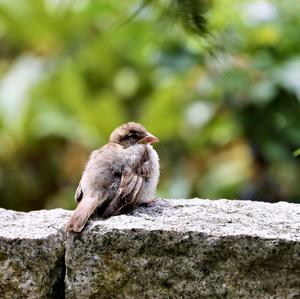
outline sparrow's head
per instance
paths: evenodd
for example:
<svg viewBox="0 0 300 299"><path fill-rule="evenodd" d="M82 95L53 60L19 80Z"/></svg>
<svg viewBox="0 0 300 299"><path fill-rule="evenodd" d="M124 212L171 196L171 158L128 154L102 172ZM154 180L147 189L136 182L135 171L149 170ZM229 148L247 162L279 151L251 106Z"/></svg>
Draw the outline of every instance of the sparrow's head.
<svg viewBox="0 0 300 299"><path fill-rule="evenodd" d="M153 135L147 131L143 125L133 122L129 122L115 129L110 136L110 142L118 143L126 148L132 145L137 144L144 144L156 142L160 141Z"/></svg>

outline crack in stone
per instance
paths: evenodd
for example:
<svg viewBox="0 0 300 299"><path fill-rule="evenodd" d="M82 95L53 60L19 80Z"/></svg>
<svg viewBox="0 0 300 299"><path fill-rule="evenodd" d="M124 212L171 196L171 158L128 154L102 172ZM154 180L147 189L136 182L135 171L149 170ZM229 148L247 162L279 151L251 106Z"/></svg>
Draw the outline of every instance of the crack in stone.
<svg viewBox="0 0 300 299"><path fill-rule="evenodd" d="M0 229L0 299L29 298L73 298L211 298L273 298L299 298L300 291L300 205L284 203L273 204L256 202L220 200L214 201L194 199L195 200L162 200L152 207L139 208L127 215L121 215L105 220L92 218L81 234L64 234L63 227L71 212L60 209L25 213L0 209L0 218L2 222Z"/></svg>

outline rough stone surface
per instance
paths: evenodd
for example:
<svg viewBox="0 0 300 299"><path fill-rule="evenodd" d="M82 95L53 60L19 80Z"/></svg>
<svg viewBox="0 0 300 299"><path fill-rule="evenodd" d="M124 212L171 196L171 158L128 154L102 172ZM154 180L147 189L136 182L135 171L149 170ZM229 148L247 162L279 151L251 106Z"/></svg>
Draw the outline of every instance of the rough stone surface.
<svg viewBox="0 0 300 299"><path fill-rule="evenodd" d="M300 298L300 205L284 203L271 204L254 202L221 200L215 201L193 199L195 200L171 200L161 201L151 207L137 209L133 214L113 217L107 220L99 220L91 221L81 234L70 234L65 242L66 250L65 256L66 270L66 298L230 298Z"/></svg>
<svg viewBox="0 0 300 299"><path fill-rule="evenodd" d="M0 219L1 223L0 230L0 298L3 299L7 298L11 299L28 298L64 298L64 282L63 284L65 270L64 261L64 243L62 229L64 223L70 212L59 209L47 211L45 210L26 213L0 209Z"/></svg>
<svg viewBox="0 0 300 299"><path fill-rule="evenodd" d="M0 209L0 298L73 298L251 298L300 298L300 205L284 203L275 204L221 200L214 201L194 199L195 200L161 200L151 207L137 209L132 214L113 217L107 220L92 219L81 234L64 235L62 227L71 213L60 209L47 211L43 210L27 213L17 212Z"/></svg>

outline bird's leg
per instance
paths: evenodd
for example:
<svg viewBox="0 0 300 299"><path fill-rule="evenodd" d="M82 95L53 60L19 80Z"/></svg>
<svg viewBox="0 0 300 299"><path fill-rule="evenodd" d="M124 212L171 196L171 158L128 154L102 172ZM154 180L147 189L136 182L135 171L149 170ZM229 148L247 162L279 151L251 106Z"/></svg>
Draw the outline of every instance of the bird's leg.
<svg viewBox="0 0 300 299"><path fill-rule="evenodd" d="M140 168L139 173L140 171L140 175L143 177L146 177L147 178L151 176L151 168L150 161L145 161L147 162L144 162Z"/></svg>

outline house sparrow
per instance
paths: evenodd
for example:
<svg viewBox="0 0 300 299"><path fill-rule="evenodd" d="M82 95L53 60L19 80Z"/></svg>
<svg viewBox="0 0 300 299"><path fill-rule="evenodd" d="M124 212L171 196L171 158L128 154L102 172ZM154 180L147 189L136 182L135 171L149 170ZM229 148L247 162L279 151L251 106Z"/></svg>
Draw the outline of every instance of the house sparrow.
<svg viewBox="0 0 300 299"><path fill-rule="evenodd" d="M138 205L151 202L156 190L159 177L159 158L151 143L158 142L158 139L146 130L141 124L130 122L115 129L110 136L109 143L97 150L93 151L87 163L78 187L75 194L75 200L79 204L65 227L66 231L80 232L93 212L97 209L97 214L104 218L119 214L124 211Z"/></svg>

